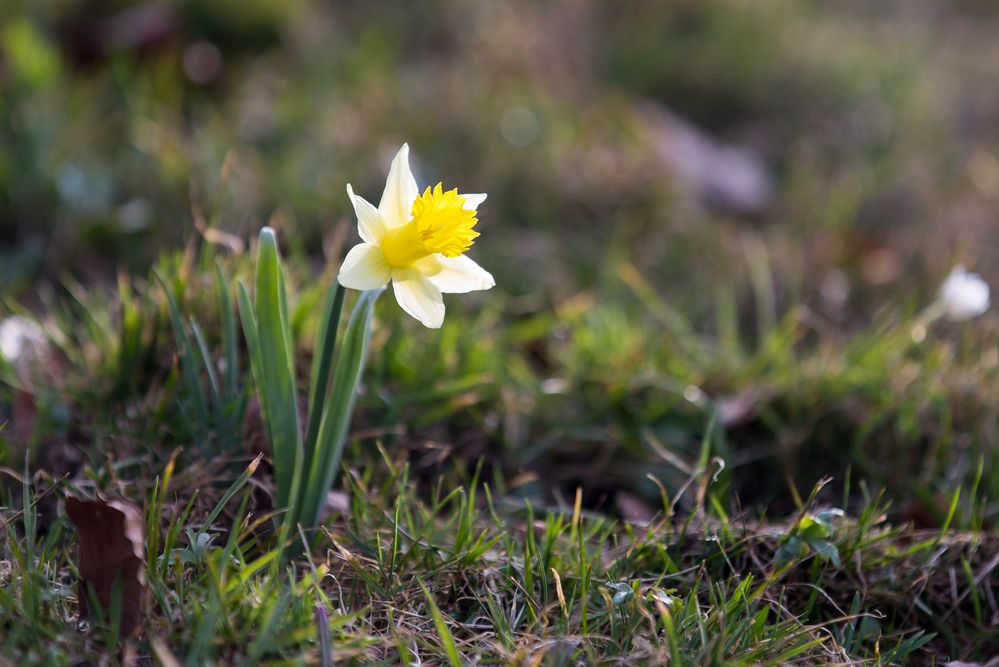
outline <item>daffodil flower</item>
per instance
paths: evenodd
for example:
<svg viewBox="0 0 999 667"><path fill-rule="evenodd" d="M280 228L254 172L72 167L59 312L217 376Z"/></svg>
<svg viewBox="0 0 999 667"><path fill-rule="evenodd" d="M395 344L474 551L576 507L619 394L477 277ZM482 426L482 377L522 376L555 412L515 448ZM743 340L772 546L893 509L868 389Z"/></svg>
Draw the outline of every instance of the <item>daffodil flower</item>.
<svg viewBox="0 0 999 667"><path fill-rule="evenodd" d="M421 195L409 165L408 146L404 144L392 162L378 208L353 192L351 185L347 184L347 191L358 219L358 232L363 242L350 249L340 269L338 280L345 287L364 291L379 288L391 282L396 299L402 309L429 328L440 328L445 312L442 293L463 293L492 288L495 283L490 273L464 254L479 235L475 230L477 208L486 198L486 194L459 194L456 188L445 192L441 183L425 189Z"/></svg>

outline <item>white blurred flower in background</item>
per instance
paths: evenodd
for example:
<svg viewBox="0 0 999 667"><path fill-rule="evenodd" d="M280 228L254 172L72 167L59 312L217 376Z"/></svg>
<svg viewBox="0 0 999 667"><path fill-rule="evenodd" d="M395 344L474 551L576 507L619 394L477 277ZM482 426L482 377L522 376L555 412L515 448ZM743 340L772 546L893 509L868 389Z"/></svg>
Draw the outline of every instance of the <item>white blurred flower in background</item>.
<svg viewBox="0 0 999 667"><path fill-rule="evenodd" d="M30 368L48 354L48 342L42 329L35 323L21 316L12 316L0 321L0 355L10 363L21 377L26 377Z"/></svg>
<svg viewBox="0 0 999 667"><path fill-rule="evenodd" d="M990 304L990 290L988 284L977 274L967 272L963 265L957 265L943 282L939 292L939 299L945 310L945 316L952 321L964 321L979 316L987 310Z"/></svg>

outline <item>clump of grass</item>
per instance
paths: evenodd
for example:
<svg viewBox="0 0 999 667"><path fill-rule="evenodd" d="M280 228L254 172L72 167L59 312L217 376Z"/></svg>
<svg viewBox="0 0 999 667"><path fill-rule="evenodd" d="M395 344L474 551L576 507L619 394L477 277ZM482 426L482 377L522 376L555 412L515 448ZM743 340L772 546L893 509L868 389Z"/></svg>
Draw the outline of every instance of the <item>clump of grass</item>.
<svg viewBox="0 0 999 667"><path fill-rule="evenodd" d="M329 644L337 660L389 664L401 661L590 662L600 659L772 664L869 660L886 664L987 655L995 642L987 627L995 608L996 568L990 463L967 420L989 417L991 371L974 365L969 352L987 330L958 346L942 335L915 343L905 314L848 341L811 340L796 312L778 319L755 346L705 336L647 291L633 274L604 288L632 293L588 308L571 303L500 330L493 306L470 318L464 334L448 323L430 345L416 345L412 330L375 327L371 341L379 360L367 372L358 429L348 441L342 489L318 533L302 536L311 549L288 562L271 526L279 503L269 462L238 478L247 461L228 429L238 428L228 406L243 404L246 368L216 367L218 359L247 358L233 341L217 258L206 252L160 263L161 281L127 281L115 297L91 293L61 308L86 310L94 327L72 327L70 314L43 323L69 370L50 392L68 414L83 458L64 479L38 474L5 500L5 531L0 557L11 569L0 594L6 653L24 664L68 664L71 655L115 655L114 628L76 628L72 535L55 501L63 492L100 490L128 496L147 512L150 607L138 653L217 663L315 659L320 653L314 605L327 609ZM840 480L799 498L811 481L790 467L790 484L767 470L782 503L765 512L753 489L743 448L796 433L800 449L827 447L814 414L837 413L858 447L832 450L845 465ZM877 462L896 461L935 417L910 412L920 405L961 415L950 427L965 436L938 441L922 480L884 496ZM297 342L327 339L330 305L305 314L324 297L320 286L288 290L289 335ZM765 383L748 424L723 422L718 398ZM938 514L930 532L904 525L916 506ZM929 376L898 388L897 369L916 362ZM620 519L625 489L637 498L640 518ZM602 469L578 463L581 450L606 457ZM36 428L42 446L58 435L44 420ZM860 410L850 401L858 394L883 397ZM232 274L245 276L249 265L239 259L225 263ZM132 396L107 377L147 388ZM219 281L211 291L192 287L207 279ZM563 334L548 333L557 316Z"/></svg>
<svg viewBox="0 0 999 667"><path fill-rule="evenodd" d="M297 395L292 334L289 318L284 275L273 230L265 227L260 235L254 298L252 303L245 285L239 285L240 313L268 441L273 455L278 508L287 508L288 514L283 520L286 533L292 533L299 524L310 530L318 525L330 489L338 473L359 383L367 357L373 308L381 290L366 292L359 297L337 350L340 315L344 299L344 289L338 284L330 288L317 336L308 399L308 423L303 431Z"/></svg>
<svg viewBox="0 0 999 667"><path fill-rule="evenodd" d="M197 514L193 500L184 501L170 465L164 470L145 506L149 526L148 583L153 603L133 650L164 661L267 664L320 657L314 606L329 610L323 621L337 663L390 664L417 661L465 664L471 660L518 664L538 660L554 664L623 659L645 663L668 661L724 664L853 663L908 664L946 655L972 658L990 653L986 625L995 585L995 538L945 528L932 535L886 525L882 501L872 498L859 513L831 523L826 538L841 558L838 563L816 551L782 557L788 537L802 525L750 521L716 512L709 470L693 476L689 493L704 487L703 503L687 514L666 498L659 515L646 525L628 524L584 511L581 495L571 507L541 507L497 493L474 474L466 486L441 485L419 493L404 460L384 455L352 471L347 480L348 506L326 526L314 555L282 566L280 550L262 531L270 515L254 510L253 465L225 491L204 490L214 498L207 514ZM63 492L66 483L35 492L25 477L23 512L7 512L2 547L11 571L0 588L6 654L25 664L68 664L82 656L97 660L116 651L101 639L111 628L76 629L70 533L61 517L41 528L37 514L46 494ZM822 507L804 505L801 516L818 515Z"/></svg>

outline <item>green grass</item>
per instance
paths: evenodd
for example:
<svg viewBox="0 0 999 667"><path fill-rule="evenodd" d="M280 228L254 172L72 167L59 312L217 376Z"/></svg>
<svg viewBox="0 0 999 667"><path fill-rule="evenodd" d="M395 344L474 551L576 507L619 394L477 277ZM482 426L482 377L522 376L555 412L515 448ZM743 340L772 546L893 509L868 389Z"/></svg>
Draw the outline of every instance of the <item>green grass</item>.
<svg viewBox="0 0 999 667"><path fill-rule="evenodd" d="M153 604L137 651L162 656L175 652L187 664L315 661L320 651L313 607L328 609L332 651L337 661L387 665L416 659L462 665L474 657L489 665L538 660L543 664L628 660L650 665L672 657L679 664L806 664L860 661L891 665L926 660L925 648L968 653L961 637L989 638L981 614L982 582L972 583L974 575L989 577L996 539L954 530L927 535L887 526L877 500L831 526L829 537L841 564L809 552L779 566L782 527L715 516L707 503L686 514L664 505L660 517L647 526L628 525L576 508L537 507L502 496L473 477L466 488L440 485L424 494L414 493L409 465L385 456L353 471L346 486L350 506L315 537L314 556L283 568L268 544L269 525L253 493L244 489L218 498L217 512L204 524L181 499L164 502L178 480L166 470L159 481L157 501L148 506L150 533L164 538L150 543L148 582ZM2 589L5 653L31 664L67 664L108 654L100 641L108 629L73 630L72 541L61 518L39 536L37 503L9 523L4 544L15 570ZM198 526L207 539L181 535L185 526ZM692 486L712 492L710 480L700 473ZM951 573L963 567L970 576L951 583Z"/></svg>
<svg viewBox="0 0 999 667"><path fill-rule="evenodd" d="M970 372L986 387L990 376L946 339L912 343L910 320L901 315L834 348L802 344L796 313L788 314L754 349L728 353L644 292L640 278L624 270L617 297L596 309L542 313L505 328L492 308L456 316L435 336L403 324L389 299L379 305L368 378L345 463L344 503L317 531L298 536L311 548L293 563L283 559L274 534L275 488L269 463L238 476L249 459L240 445L261 428L249 415L234 440L208 368L232 354L230 320L215 282L251 269L245 258L219 258L207 245L185 259L165 258L157 270L163 279L121 284L128 297L90 295L85 310L114 333L76 328L71 317L50 320L46 330L62 349L90 351L62 359L64 374L47 413L76 415L62 431L89 457L72 480L41 474L23 488L27 504L10 495L1 558L12 566L2 590L4 652L25 664L73 664L74 656L115 656L113 628L76 626L73 534L55 500L64 493L108 492L131 498L147 513L150 605L143 635L131 642L139 655L173 655L184 664L247 664L315 660L321 651L314 607L326 608L335 660L387 664L410 661L565 664L626 660L655 664L674 656L678 664L901 663L943 656L985 657L998 639L988 626L995 596L996 535L981 529L995 522L993 464L981 444L940 439L926 452L912 453L925 437L918 425L948 405L990 417L990 392L977 399L963 390ZM320 323L322 282L291 292L288 314L301 350ZM718 396L744 391L762 378L769 384L750 426L720 422ZM58 462L59 423L40 422L33 451L41 472ZM177 354L177 312L198 321L200 361ZM797 449L742 463L741 453L790 431L798 432ZM854 432L863 449L827 443L828 422L813 415L838 411L842 432ZM558 341L546 338L548 363L538 369L536 343L554 317L572 329ZM915 359L927 377L896 389L898 367ZM119 395L125 369L144 369L128 381L147 390L131 399ZM907 525L918 506L939 527L926 531ZM702 376L730 378L726 386L691 392ZM569 439L588 442L589 456L574 460ZM248 369L240 368L226 383L248 387ZM848 407L866 391L872 402L855 415ZM14 440L5 440L10 458L25 456ZM818 471L834 475L807 494Z"/></svg>

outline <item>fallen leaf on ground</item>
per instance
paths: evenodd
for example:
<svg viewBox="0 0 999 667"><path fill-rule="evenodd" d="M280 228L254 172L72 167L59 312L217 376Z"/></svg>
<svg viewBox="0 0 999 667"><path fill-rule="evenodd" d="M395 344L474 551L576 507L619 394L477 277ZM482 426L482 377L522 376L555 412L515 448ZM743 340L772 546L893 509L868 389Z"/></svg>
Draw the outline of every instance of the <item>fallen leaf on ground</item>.
<svg viewBox="0 0 999 667"><path fill-rule="evenodd" d="M138 629L143 619L146 583L144 562L145 540L142 513L134 504L119 500L109 500L98 495L96 500L86 500L70 497L66 498L66 512L78 531L78 569L81 580L77 586L81 617L100 618L113 622L109 615L116 585L120 588L121 610L119 630L122 637L127 637ZM91 595L98 601L102 608L99 615L90 609Z"/></svg>

